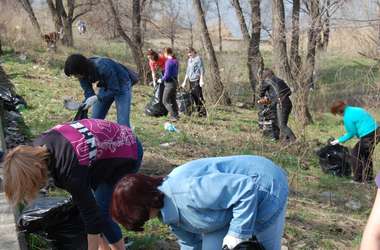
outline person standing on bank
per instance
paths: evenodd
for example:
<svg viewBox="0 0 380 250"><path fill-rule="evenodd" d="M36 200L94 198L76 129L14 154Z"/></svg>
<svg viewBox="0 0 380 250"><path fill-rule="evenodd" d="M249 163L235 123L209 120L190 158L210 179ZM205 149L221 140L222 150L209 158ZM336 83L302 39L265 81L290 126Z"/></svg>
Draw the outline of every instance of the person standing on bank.
<svg viewBox="0 0 380 250"><path fill-rule="evenodd" d="M3 163L4 171L4 187L5 195L13 206L25 201L30 202L36 197L41 187L45 185L50 175L53 179L56 186L66 190L71 194L74 204L78 207L88 235L88 250L125 250L120 227L112 220L109 210L114 186L124 175L138 172L143 156L143 149L141 144L129 127L103 120L93 119L84 119L79 121L57 125L40 136L33 142L33 146L19 146L9 151Z"/></svg>
<svg viewBox="0 0 380 250"><path fill-rule="evenodd" d="M186 73L184 80L182 84L182 88L185 88L188 79L190 84L191 94L193 99L196 105L197 113L198 111L199 116L206 116L206 110L204 106L204 101L202 88L204 85L204 67L203 62L201 58L197 53L194 48L189 47L187 51L189 57L187 66Z"/></svg>
<svg viewBox="0 0 380 250"><path fill-rule="evenodd" d="M337 114L343 116L343 121L346 132L346 134L331 142L332 145L334 145L345 142L356 136L360 139L356 144L352 151L353 175L353 180L357 182L373 181L373 164L372 157L374 150L380 139L380 129L375 119L363 108L350 106L344 101L336 101L331 107L331 113L335 115Z"/></svg>
<svg viewBox="0 0 380 250"><path fill-rule="evenodd" d="M269 99L271 103L271 107L272 111L276 113L278 122L276 130L280 132L279 136L278 134L274 135L275 139L280 139L287 141L292 141L297 140L292 130L288 126L288 121L292 108L292 103L289 97L291 94L291 90L287 84L281 79L277 77L271 69L265 68L262 74L262 80L260 88L259 93L260 98L259 103L264 100Z"/></svg>
<svg viewBox="0 0 380 250"><path fill-rule="evenodd" d="M164 74L162 78L158 79L157 84L164 83L163 101L164 107L168 110L169 114L169 118L171 121L175 121L179 119L178 110L178 106L176 101L176 97L178 81L179 64L171 48L164 48L164 55L167 59L165 63L165 70Z"/></svg>
<svg viewBox="0 0 380 250"><path fill-rule="evenodd" d="M176 236L182 250L189 249L220 250L224 247L230 249L243 242L247 241L255 236L260 244L267 250L280 250L285 221L286 208L288 193L288 185L286 173L271 161L263 157L257 156L242 155L238 156L207 158L191 161L176 168L166 177L152 177L140 174L132 174L121 179L115 187L112 199L111 212L113 218L129 230L142 231L145 223L150 218L159 217L164 223L169 225Z"/></svg>
<svg viewBox="0 0 380 250"><path fill-rule="evenodd" d="M136 73L130 70L125 66L109 58L95 57L86 58L86 57L80 54L73 54L66 59L64 71L67 76L75 76L80 82L80 84L84 92L85 102L84 100L85 109L89 109L93 105L92 118L99 119L104 119L106 116L111 105L115 101L117 113L117 122L122 125L130 126L130 113L132 93L132 85L138 81L138 77ZM99 87L99 91L96 95L92 85L97 82L97 87Z"/></svg>
<svg viewBox="0 0 380 250"><path fill-rule="evenodd" d="M164 74L166 58L162 54L158 54L157 52L152 49L148 49L147 54L149 66L151 70L153 85L155 87L157 83L157 79L160 79Z"/></svg>

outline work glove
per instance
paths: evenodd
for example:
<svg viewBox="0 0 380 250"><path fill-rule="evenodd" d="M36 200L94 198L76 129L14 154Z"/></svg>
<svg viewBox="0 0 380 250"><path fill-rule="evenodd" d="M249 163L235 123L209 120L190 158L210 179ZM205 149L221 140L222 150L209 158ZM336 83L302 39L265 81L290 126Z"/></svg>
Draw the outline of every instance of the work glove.
<svg viewBox="0 0 380 250"><path fill-rule="evenodd" d="M162 82L162 79L158 79L157 82L159 84L163 83Z"/></svg>
<svg viewBox="0 0 380 250"><path fill-rule="evenodd" d="M181 86L183 88L185 88L186 84L186 80L185 82L184 80Z"/></svg>
<svg viewBox="0 0 380 250"><path fill-rule="evenodd" d="M239 243L246 241L246 239L240 239L233 236L227 234L225 237L224 236L222 247L223 245L223 249L232 249L236 247Z"/></svg>
<svg viewBox="0 0 380 250"><path fill-rule="evenodd" d="M205 86L204 85L204 81L202 80L204 79L200 80L199 85L201 87Z"/></svg>
<svg viewBox="0 0 380 250"><path fill-rule="evenodd" d="M330 145L335 145L339 144L339 140L337 139L332 141L331 140Z"/></svg>
<svg viewBox="0 0 380 250"><path fill-rule="evenodd" d="M90 108L92 106L98 101L98 97L95 95L93 96L92 96L86 99L84 103L84 108L82 109L86 110Z"/></svg>

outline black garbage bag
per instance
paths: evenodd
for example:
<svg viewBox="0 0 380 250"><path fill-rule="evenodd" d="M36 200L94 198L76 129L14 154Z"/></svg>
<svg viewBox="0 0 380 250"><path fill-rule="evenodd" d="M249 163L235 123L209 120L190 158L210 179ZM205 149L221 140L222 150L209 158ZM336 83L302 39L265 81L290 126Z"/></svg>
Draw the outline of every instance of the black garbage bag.
<svg viewBox="0 0 380 250"><path fill-rule="evenodd" d="M71 198L57 197L41 197L25 208L21 214L17 221L17 229L27 234L36 234L43 238L52 245L52 249L63 250L87 250L87 236L85 232L84 224L80 216L79 211L73 203Z"/></svg>
<svg viewBox="0 0 380 250"><path fill-rule="evenodd" d="M78 110L74 118L73 117L73 121L77 121L83 119L87 119L88 117L88 110L86 109L84 109L84 104L80 105L82 106L79 106Z"/></svg>
<svg viewBox="0 0 380 250"><path fill-rule="evenodd" d="M259 242L258 241L256 237L254 236L253 238L247 241L244 241L235 246L232 250L265 250L264 246ZM228 247L225 247L221 250L229 250Z"/></svg>
<svg viewBox="0 0 380 250"><path fill-rule="evenodd" d="M264 136L276 139L279 139L279 129L277 125L277 116L276 109L274 108L270 105L260 105L259 107L258 118L259 128L261 129Z"/></svg>
<svg viewBox="0 0 380 250"><path fill-rule="evenodd" d="M176 98L177 103L179 112L184 114L187 115L191 115L191 114L193 110L193 99L191 93L183 90L179 90L177 93Z"/></svg>
<svg viewBox="0 0 380 250"><path fill-rule="evenodd" d="M0 86L0 99L3 101L5 110L10 111L16 111L21 107L25 107L28 105L27 104L23 97L14 93L9 88L4 86Z"/></svg>
<svg viewBox="0 0 380 250"><path fill-rule="evenodd" d="M159 117L162 116L166 116L168 113L167 109L165 107L162 102L162 100L164 89L164 85L162 82L161 84L157 84L155 88L154 87L154 92L152 97L148 104L146 105L145 110L145 114L151 116Z"/></svg>
<svg viewBox="0 0 380 250"><path fill-rule="evenodd" d="M329 174L336 176L351 176L351 159L350 152L348 148L338 144L339 145L328 145L323 147L316 152L319 158L319 163L321 168L324 173Z"/></svg>

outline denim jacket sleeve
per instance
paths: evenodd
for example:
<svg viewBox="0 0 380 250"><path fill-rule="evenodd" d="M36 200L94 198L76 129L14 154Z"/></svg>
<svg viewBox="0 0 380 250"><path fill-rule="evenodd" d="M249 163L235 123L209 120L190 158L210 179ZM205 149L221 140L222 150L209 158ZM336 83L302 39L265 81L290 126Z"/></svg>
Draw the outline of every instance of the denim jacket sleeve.
<svg viewBox="0 0 380 250"><path fill-rule="evenodd" d="M83 79L84 80L80 80L80 85L84 92L84 95L85 99L86 99L94 95L95 95L95 93L91 83L87 80Z"/></svg>
<svg viewBox="0 0 380 250"><path fill-rule="evenodd" d="M254 182L250 176L236 174L216 173L198 177L192 178L191 182L190 193L191 198L196 209L203 210L219 210L232 209L232 214L233 218L231 219L228 234L229 234L242 239L249 238L253 235L253 231L256 218L256 213L258 201L257 194L257 188ZM207 194L204 190L208 190Z"/></svg>
<svg viewBox="0 0 380 250"><path fill-rule="evenodd" d="M118 93L120 89L120 85L117 73L115 69L108 63L100 61L97 66L98 66L98 72L100 76L101 80L103 80L106 84L108 89L116 94Z"/></svg>
<svg viewBox="0 0 380 250"><path fill-rule="evenodd" d="M192 233L184 230L176 226L172 225L170 227L173 233L177 236L179 245L181 250L201 250L202 248L202 239L201 235Z"/></svg>

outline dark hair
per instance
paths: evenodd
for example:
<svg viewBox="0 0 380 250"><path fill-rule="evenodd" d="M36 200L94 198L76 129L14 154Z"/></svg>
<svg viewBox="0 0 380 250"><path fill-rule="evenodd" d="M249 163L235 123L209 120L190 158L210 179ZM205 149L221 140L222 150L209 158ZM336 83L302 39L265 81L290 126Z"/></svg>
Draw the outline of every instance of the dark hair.
<svg viewBox="0 0 380 250"><path fill-rule="evenodd" d="M65 64L64 71L67 76L78 75L80 75L86 78L89 76L91 70L90 68L91 66L89 60L84 56L80 54L71 54L66 60Z"/></svg>
<svg viewBox="0 0 380 250"><path fill-rule="evenodd" d="M188 47L187 50L188 53L192 52L196 54L198 52L192 47Z"/></svg>
<svg viewBox="0 0 380 250"><path fill-rule="evenodd" d="M148 49L147 54L148 56L152 56L152 60L155 61L157 61L159 58L159 54L155 51L152 49Z"/></svg>
<svg viewBox="0 0 380 250"><path fill-rule="evenodd" d="M165 48L164 49L164 53L168 54L169 55L174 55L173 52L172 48L168 47L167 47Z"/></svg>
<svg viewBox="0 0 380 250"><path fill-rule="evenodd" d="M122 178L115 187L112 198L110 210L113 218L129 230L136 231L143 231L143 226L149 219L150 208L154 208L159 209L163 207L164 203L163 202L164 194L156 188L163 182L163 177L152 177L141 174L131 174Z"/></svg>
<svg viewBox="0 0 380 250"><path fill-rule="evenodd" d="M337 100L339 101L335 101L332 105L330 109L331 113L335 115L338 114L342 115L346 106L347 106L347 103L346 102L342 100Z"/></svg>
<svg viewBox="0 0 380 250"><path fill-rule="evenodd" d="M262 73L262 79L266 79L274 76L274 72L270 69L268 68L264 68L263 72Z"/></svg>

